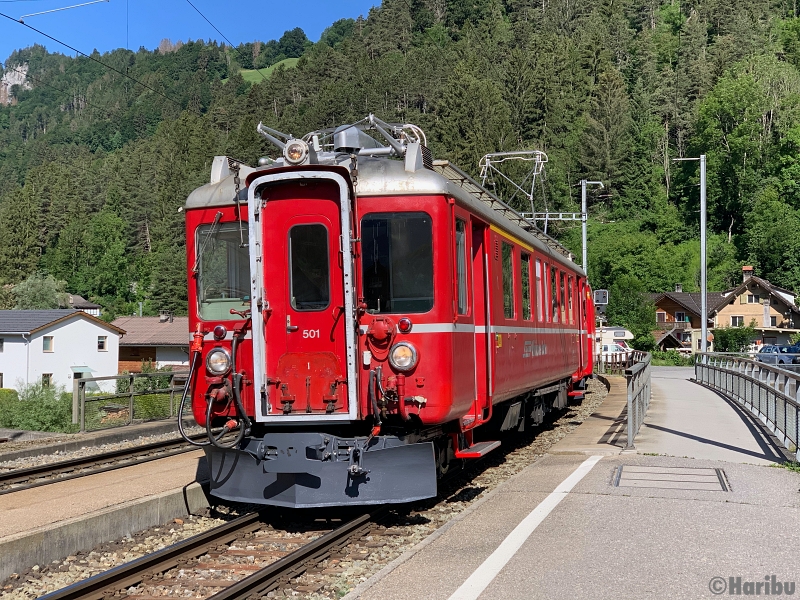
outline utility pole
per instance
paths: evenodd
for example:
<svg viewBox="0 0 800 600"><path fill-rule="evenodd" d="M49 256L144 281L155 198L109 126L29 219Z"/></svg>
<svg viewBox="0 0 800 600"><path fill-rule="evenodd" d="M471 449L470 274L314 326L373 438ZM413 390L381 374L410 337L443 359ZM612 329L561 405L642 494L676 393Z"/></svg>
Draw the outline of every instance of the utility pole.
<svg viewBox="0 0 800 600"><path fill-rule="evenodd" d="M603 183L599 181L588 181L583 178L580 182L581 186L581 211L582 233L582 267L588 278L587 244L587 220L588 216L587 209L587 185L599 185L601 189L605 189Z"/></svg>
<svg viewBox="0 0 800 600"><path fill-rule="evenodd" d="M702 154L697 158L677 158L672 161L699 161L700 165L700 258L701 280L701 344L700 348L701 352L706 352L707 348L707 339L708 335L707 328L708 313L707 300L707 237L706 228L707 206L706 183L706 155Z"/></svg>

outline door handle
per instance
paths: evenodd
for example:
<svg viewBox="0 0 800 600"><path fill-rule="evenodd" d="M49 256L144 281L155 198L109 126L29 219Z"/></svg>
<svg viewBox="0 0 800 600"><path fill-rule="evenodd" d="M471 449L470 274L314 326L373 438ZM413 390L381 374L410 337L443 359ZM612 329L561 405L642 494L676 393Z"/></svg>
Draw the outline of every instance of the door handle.
<svg viewBox="0 0 800 600"><path fill-rule="evenodd" d="M294 332L298 330L300 328L297 326L292 326L291 323L291 317L287 315L286 320L286 328L287 332Z"/></svg>

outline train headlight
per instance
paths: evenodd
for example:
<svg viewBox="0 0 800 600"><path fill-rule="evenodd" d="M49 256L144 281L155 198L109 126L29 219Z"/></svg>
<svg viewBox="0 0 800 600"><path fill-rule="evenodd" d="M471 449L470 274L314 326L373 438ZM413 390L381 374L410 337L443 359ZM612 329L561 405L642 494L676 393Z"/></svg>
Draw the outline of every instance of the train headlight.
<svg viewBox="0 0 800 600"><path fill-rule="evenodd" d="M206 360L206 366L209 372L215 375L220 376L225 374L231 369L231 357L225 349L221 348L215 348L208 353Z"/></svg>
<svg viewBox="0 0 800 600"><path fill-rule="evenodd" d="M308 145L303 140L295 139L289 141L284 148L284 157L287 162L294 165L302 163L308 155Z"/></svg>
<svg viewBox="0 0 800 600"><path fill-rule="evenodd" d="M417 350L413 345L407 342L400 342L392 347L389 356L389 361L394 368L400 371L408 371L412 369L416 366L418 358Z"/></svg>

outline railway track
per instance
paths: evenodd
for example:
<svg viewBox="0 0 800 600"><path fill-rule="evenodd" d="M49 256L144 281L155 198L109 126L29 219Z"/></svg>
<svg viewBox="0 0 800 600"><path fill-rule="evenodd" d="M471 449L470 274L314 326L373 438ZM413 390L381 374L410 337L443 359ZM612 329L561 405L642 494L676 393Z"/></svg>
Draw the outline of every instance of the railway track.
<svg viewBox="0 0 800 600"><path fill-rule="evenodd" d="M109 471L185 453L197 449L182 440L173 439L125 449L22 469L0 472L0 495L85 476Z"/></svg>
<svg viewBox="0 0 800 600"><path fill-rule="evenodd" d="M102 600L125 590L127 600L149 600L156 596L146 595L149 588L170 589L169 596L186 597L187 593L210 600L235 600L259 597L281 587L340 552L355 539L368 534L376 522L389 513L387 508L379 507L326 532L306 531L297 536L285 537L285 532L275 531L263 522L259 512L249 513L230 522L42 597L47 600Z"/></svg>

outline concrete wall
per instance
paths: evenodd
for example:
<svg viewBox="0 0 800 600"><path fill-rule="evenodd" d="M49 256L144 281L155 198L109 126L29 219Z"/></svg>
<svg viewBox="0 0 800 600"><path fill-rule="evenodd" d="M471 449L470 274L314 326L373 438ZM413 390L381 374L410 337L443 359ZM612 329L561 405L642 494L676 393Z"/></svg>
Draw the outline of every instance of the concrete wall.
<svg viewBox="0 0 800 600"><path fill-rule="evenodd" d="M119 336L114 330L85 318L78 317L48 327L31 335L27 343L23 336L4 336L4 350L0 357L0 371L3 375L5 387L16 387L20 381L24 384L41 381L43 374L48 373L52 375L50 384L64 387L71 392L73 384L73 372L71 367L87 366L91 371L90 376L95 377L117 375L119 344ZM44 352L43 341L46 336L53 336L53 352ZM98 350L98 336L106 336L106 351ZM112 389L115 382L100 382L103 389Z"/></svg>

